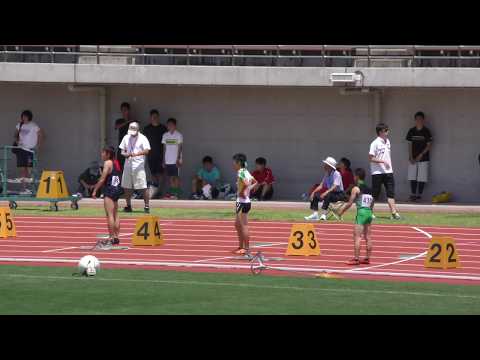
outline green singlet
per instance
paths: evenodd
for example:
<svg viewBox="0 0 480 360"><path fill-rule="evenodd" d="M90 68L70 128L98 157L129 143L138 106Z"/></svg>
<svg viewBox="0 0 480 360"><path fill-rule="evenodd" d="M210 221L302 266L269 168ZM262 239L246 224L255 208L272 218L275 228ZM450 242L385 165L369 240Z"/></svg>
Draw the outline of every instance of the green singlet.
<svg viewBox="0 0 480 360"><path fill-rule="evenodd" d="M359 181L356 186L360 189L360 193L357 196L355 201L357 212L355 220L355 224L360 225L366 225L371 224L373 219L372 217L373 211L372 213L371 207L373 202L373 198L371 190L363 181Z"/></svg>

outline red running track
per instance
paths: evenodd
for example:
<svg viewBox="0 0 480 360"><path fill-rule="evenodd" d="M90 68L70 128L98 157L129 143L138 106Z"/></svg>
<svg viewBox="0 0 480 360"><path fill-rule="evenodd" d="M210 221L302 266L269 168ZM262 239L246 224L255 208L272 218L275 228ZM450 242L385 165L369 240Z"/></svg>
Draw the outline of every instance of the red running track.
<svg viewBox="0 0 480 360"><path fill-rule="evenodd" d="M480 284L480 228L426 227L416 228L404 225L373 225L373 257L370 265L351 267L344 263L353 256L352 224L342 223L316 223L315 226L321 249L321 256L285 256L286 249L292 222L251 221L250 225L252 253L261 250L266 258L278 258L265 263L278 270L265 270L262 274L299 274L312 275L324 272L337 274L342 277L357 278ZM250 262L231 255L231 251L238 246L233 221L225 220L162 220L160 224L166 243L160 247L131 247L127 250L95 251L83 250L79 247L95 244L98 235L106 234L106 223L103 217L46 217L18 216L15 220L17 231L17 238L0 239L0 263L13 263L25 265L75 265L79 258L87 254L93 254L98 257L104 267L149 268L201 271L250 272ZM429 247L429 235L445 235L453 237L456 242L462 268L445 270L428 269L423 266L425 250ZM135 225L136 218L123 218L121 222L121 245L131 246L130 241Z"/></svg>

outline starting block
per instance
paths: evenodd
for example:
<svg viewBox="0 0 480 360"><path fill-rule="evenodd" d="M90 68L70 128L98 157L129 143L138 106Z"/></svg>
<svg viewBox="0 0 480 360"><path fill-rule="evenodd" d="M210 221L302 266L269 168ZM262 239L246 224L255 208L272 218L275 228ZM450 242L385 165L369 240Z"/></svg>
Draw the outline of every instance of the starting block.
<svg viewBox="0 0 480 360"><path fill-rule="evenodd" d="M164 244L163 234L160 229L159 218L155 216L143 216L145 217L138 218L136 224L134 233L132 239L132 246L160 246Z"/></svg>
<svg viewBox="0 0 480 360"><path fill-rule="evenodd" d="M291 229L291 233L289 239L286 255L300 255L307 256L312 255L316 256L320 255L320 248L319 243L316 237L315 229L313 224L293 224Z"/></svg>
<svg viewBox="0 0 480 360"><path fill-rule="evenodd" d="M38 198L51 199L57 199L69 197L69 192L65 180L63 171L43 171L42 174L36 197Z"/></svg>
<svg viewBox="0 0 480 360"><path fill-rule="evenodd" d="M454 239L450 237L442 236L434 236L431 240L430 245L428 249L424 264L426 268L441 268L445 269L454 268L460 268L460 260L456 248L456 244Z"/></svg>
<svg viewBox="0 0 480 360"><path fill-rule="evenodd" d="M16 229L13 217L9 208L0 208L0 237L6 238L9 237L16 237Z"/></svg>

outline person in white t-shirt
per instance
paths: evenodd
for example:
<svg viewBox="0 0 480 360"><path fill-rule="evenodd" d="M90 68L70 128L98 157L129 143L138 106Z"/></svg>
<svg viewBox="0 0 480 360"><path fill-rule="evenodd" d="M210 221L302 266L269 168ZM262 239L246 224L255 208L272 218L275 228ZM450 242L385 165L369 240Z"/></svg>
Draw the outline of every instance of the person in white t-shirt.
<svg viewBox="0 0 480 360"><path fill-rule="evenodd" d="M149 198L147 188L147 182L145 168L145 159L151 148L148 139L144 135L139 132L139 124L136 122L131 122L129 126L127 135L124 136L119 147L121 151L121 155L125 157L126 159L124 166L121 185L125 189L126 201L127 205L124 209L125 212L132 212L131 199L133 191L138 190L142 191L145 205L144 210L145 213L149 213Z"/></svg>
<svg viewBox="0 0 480 360"><path fill-rule="evenodd" d="M19 146L14 151L17 158L17 168L19 168L21 180L22 179L30 178L30 174L33 164L33 157L34 153L39 151L44 138L44 134L42 130L33 120L33 113L29 110L24 110L21 115L21 120L19 124L17 124L15 134L15 141L14 145ZM23 181L23 190L21 194L29 195L33 192L26 188L27 181Z"/></svg>
<svg viewBox="0 0 480 360"><path fill-rule="evenodd" d="M166 171L166 175L169 177L170 187L165 198L178 198L181 192L180 187L179 170L183 162L183 136L177 129L177 121L173 118L167 119L167 132L163 134L162 141L164 152L163 161L163 165Z"/></svg>
<svg viewBox="0 0 480 360"><path fill-rule="evenodd" d="M379 123L376 128L377 138L370 144L369 156L372 178L372 194L376 202L377 201L381 191L382 184L384 185L386 192L388 205L389 205L392 216L391 218L397 220L401 218L397 211L395 201L395 187L392 163L391 158L391 147L389 139L388 140L389 129L387 125L383 123Z"/></svg>

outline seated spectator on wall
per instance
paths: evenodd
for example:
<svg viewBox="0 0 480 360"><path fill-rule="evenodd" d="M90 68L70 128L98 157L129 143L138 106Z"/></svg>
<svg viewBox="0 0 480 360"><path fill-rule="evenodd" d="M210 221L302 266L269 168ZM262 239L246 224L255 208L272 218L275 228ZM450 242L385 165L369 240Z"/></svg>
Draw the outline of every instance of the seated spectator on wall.
<svg viewBox="0 0 480 360"><path fill-rule="evenodd" d="M196 200L201 199L214 199L218 197L219 191L218 187L220 178L220 172L216 166L214 165L212 157L208 156L205 156L202 161L202 168L200 168L192 181L192 194L191 198Z"/></svg>
<svg viewBox="0 0 480 360"><path fill-rule="evenodd" d="M258 183L251 189L251 198L256 199L261 201L270 200L273 196L273 184L275 180L271 169L266 166L267 162L265 158L260 157L255 160L255 166L256 168L252 175Z"/></svg>
<svg viewBox="0 0 480 360"><path fill-rule="evenodd" d="M336 169L341 173L343 185L346 193L349 193L351 189L355 186L353 173L351 169L351 164L350 160L344 157L345 158L341 158Z"/></svg>
<svg viewBox="0 0 480 360"><path fill-rule="evenodd" d="M345 200L345 194L341 174L336 170L337 164L335 159L331 157L327 157L323 162L323 167L325 172L325 176L319 186L315 189L310 197L310 207L313 211L312 215L305 217L305 220L323 220L323 221L327 220L327 214L329 206L332 203ZM319 203L322 202L322 215L319 217L318 213L319 209ZM324 192L319 194L320 190L324 187L328 189Z"/></svg>
<svg viewBox="0 0 480 360"><path fill-rule="evenodd" d="M93 161L90 165L78 178L79 186L77 191L77 195L81 197L91 197L91 196L96 184L99 180L101 176L101 169L100 165L97 161ZM101 195L101 191L100 194L96 194L99 196Z"/></svg>

